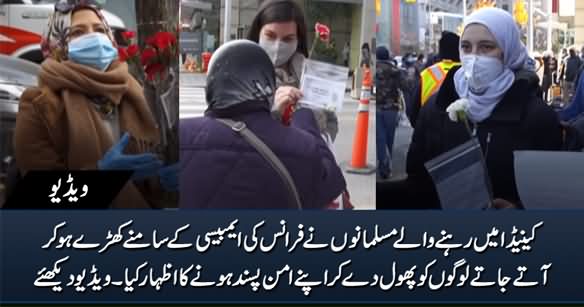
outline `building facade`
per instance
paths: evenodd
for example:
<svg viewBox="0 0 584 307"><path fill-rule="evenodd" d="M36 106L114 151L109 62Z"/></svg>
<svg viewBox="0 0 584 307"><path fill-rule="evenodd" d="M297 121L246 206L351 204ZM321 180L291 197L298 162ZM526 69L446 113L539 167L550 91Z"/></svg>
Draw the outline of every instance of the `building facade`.
<svg viewBox="0 0 584 307"><path fill-rule="evenodd" d="M315 22L323 23L329 26L331 30L331 44L327 47L326 54L327 61L339 64L343 63L342 52L346 42L350 42L350 66L354 67L359 63L361 45L366 41L373 49L375 45L375 9L373 1L369 0L295 0L302 8L305 13L308 33L309 49L314 37L314 26ZM184 31L201 33L192 35L200 38L202 46L196 51L214 51L224 42L224 31L229 28L229 39L239 39L247 37L252 21L260 6L264 0L231 0L231 6L230 27L225 27L225 0L182 0L181 11L181 19Z"/></svg>

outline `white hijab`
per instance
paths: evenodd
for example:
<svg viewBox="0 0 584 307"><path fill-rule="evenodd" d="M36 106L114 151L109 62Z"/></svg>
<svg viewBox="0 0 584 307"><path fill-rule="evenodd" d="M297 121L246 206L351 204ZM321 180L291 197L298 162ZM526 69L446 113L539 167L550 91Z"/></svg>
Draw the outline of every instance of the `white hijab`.
<svg viewBox="0 0 584 307"><path fill-rule="evenodd" d="M466 29L471 24L480 24L486 27L495 38L499 46L503 52L503 61L504 71L500 76L489 84L486 92L479 94L474 93L469 90L469 85L464 75L463 68L459 69L454 75L455 88L458 94L462 98L467 98L469 102L467 113L473 122L480 122L488 118L494 109L501 100L507 91L512 85L515 79L515 73L525 67L528 57L527 51L520 39L520 32L511 15L502 9L494 8L483 8L473 13L466 18L464 28Z"/></svg>

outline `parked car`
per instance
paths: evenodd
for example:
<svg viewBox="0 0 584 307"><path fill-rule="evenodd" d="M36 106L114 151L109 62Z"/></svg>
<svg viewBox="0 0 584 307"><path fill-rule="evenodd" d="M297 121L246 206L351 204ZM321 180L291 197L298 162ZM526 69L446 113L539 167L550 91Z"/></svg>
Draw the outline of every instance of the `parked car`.
<svg viewBox="0 0 584 307"><path fill-rule="evenodd" d="M21 95L26 88L37 85L37 76L41 66L26 60L0 54L0 206L4 203L5 198L10 179L10 172L16 170L15 165L13 142L19 100Z"/></svg>

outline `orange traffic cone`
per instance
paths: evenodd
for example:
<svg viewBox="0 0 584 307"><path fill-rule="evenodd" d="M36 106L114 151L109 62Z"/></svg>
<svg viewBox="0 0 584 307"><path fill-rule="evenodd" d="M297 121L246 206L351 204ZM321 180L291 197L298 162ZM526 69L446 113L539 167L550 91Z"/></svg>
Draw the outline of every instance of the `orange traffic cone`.
<svg viewBox="0 0 584 307"><path fill-rule="evenodd" d="M369 101L371 93L372 83L372 77L370 69L366 67L364 70L364 74L358 110L356 127L352 153L352 158L350 164L346 167L346 171L350 173L363 174L371 174L375 172L375 167L367 164L366 160L367 156L368 133L369 123Z"/></svg>

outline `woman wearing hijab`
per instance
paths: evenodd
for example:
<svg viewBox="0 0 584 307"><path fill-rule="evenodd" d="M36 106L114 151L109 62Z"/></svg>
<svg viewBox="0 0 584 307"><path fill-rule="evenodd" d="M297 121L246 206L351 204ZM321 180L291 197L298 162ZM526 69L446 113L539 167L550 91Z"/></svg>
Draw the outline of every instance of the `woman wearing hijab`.
<svg viewBox="0 0 584 307"><path fill-rule="evenodd" d="M297 110L288 128L272 118L271 114L276 90L276 75L270 58L259 45L248 40L236 40L223 45L214 54L209 65L206 88L206 99L208 107L204 117L180 120L180 153L181 173L180 208L267 208L296 209L296 205L289 202L289 189L271 163L240 132L244 129L252 132L272 151L287 171L300 199L300 206L305 209L323 209L344 190L346 184L343 175L320 133L312 111L304 108ZM235 121L240 128L225 126L224 119ZM247 59L242 62L234 59Z"/></svg>
<svg viewBox="0 0 584 307"><path fill-rule="evenodd" d="M304 15L298 4L291 0L268 0L262 4L253 20L247 38L259 44L269 56L275 68L277 89L275 94L274 115L281 116L290 106L295 107L302 97L302 93L299 89L304 60L308 57L307 40L307 32ZM327 134L333 142L338 132L338 118L333 111L313 109L321 132Z"/></svg>
<svg viewBox="0 0 584 307"><path fill-rule="evenodd" d="M132 181L127 183L115 199L112 206L126 208L157 206L157 195L161 195L160 184L170 190L176 189L176 167L163 168L160 160L153 153L145 153L159 143L158 129L144 96L140 84L131 76L125 63L118 61L117 49L111 30L103 16L100 7L95 1L81 0L57 1L42 43L42 49L46 59L42 64L38 79L38 86L27 89L21 97L16 123L15 140L16 163L21 172L33 170L133 170Z"/></svg>
<svg viewBox="0 0 584 307"><path fill-rule="evenodd" d="M433 183L424 167L424 163L468 141L470 137L463 123L450 120L446 110L452 103L462 98L468 101L466 114L471 126L476 127L476 136L481 143L496 203L521 205L515 183L513 150L559 150L561 146L561 131L559 121L554 111L543 102L538 94L538 81L534 72L525 70L528 58L526 49L520 40L520 33L512 17L505 11L495 8L484 8L473 13L465 21L465 25L460 44L460 51L462 66L451 70L436 96L436 100L422 108L414 133L407 160L407 170L409 179L417 195L425 195L422 199L418 199L416 203L425 207L439 208L439 203Z"/></svg>

